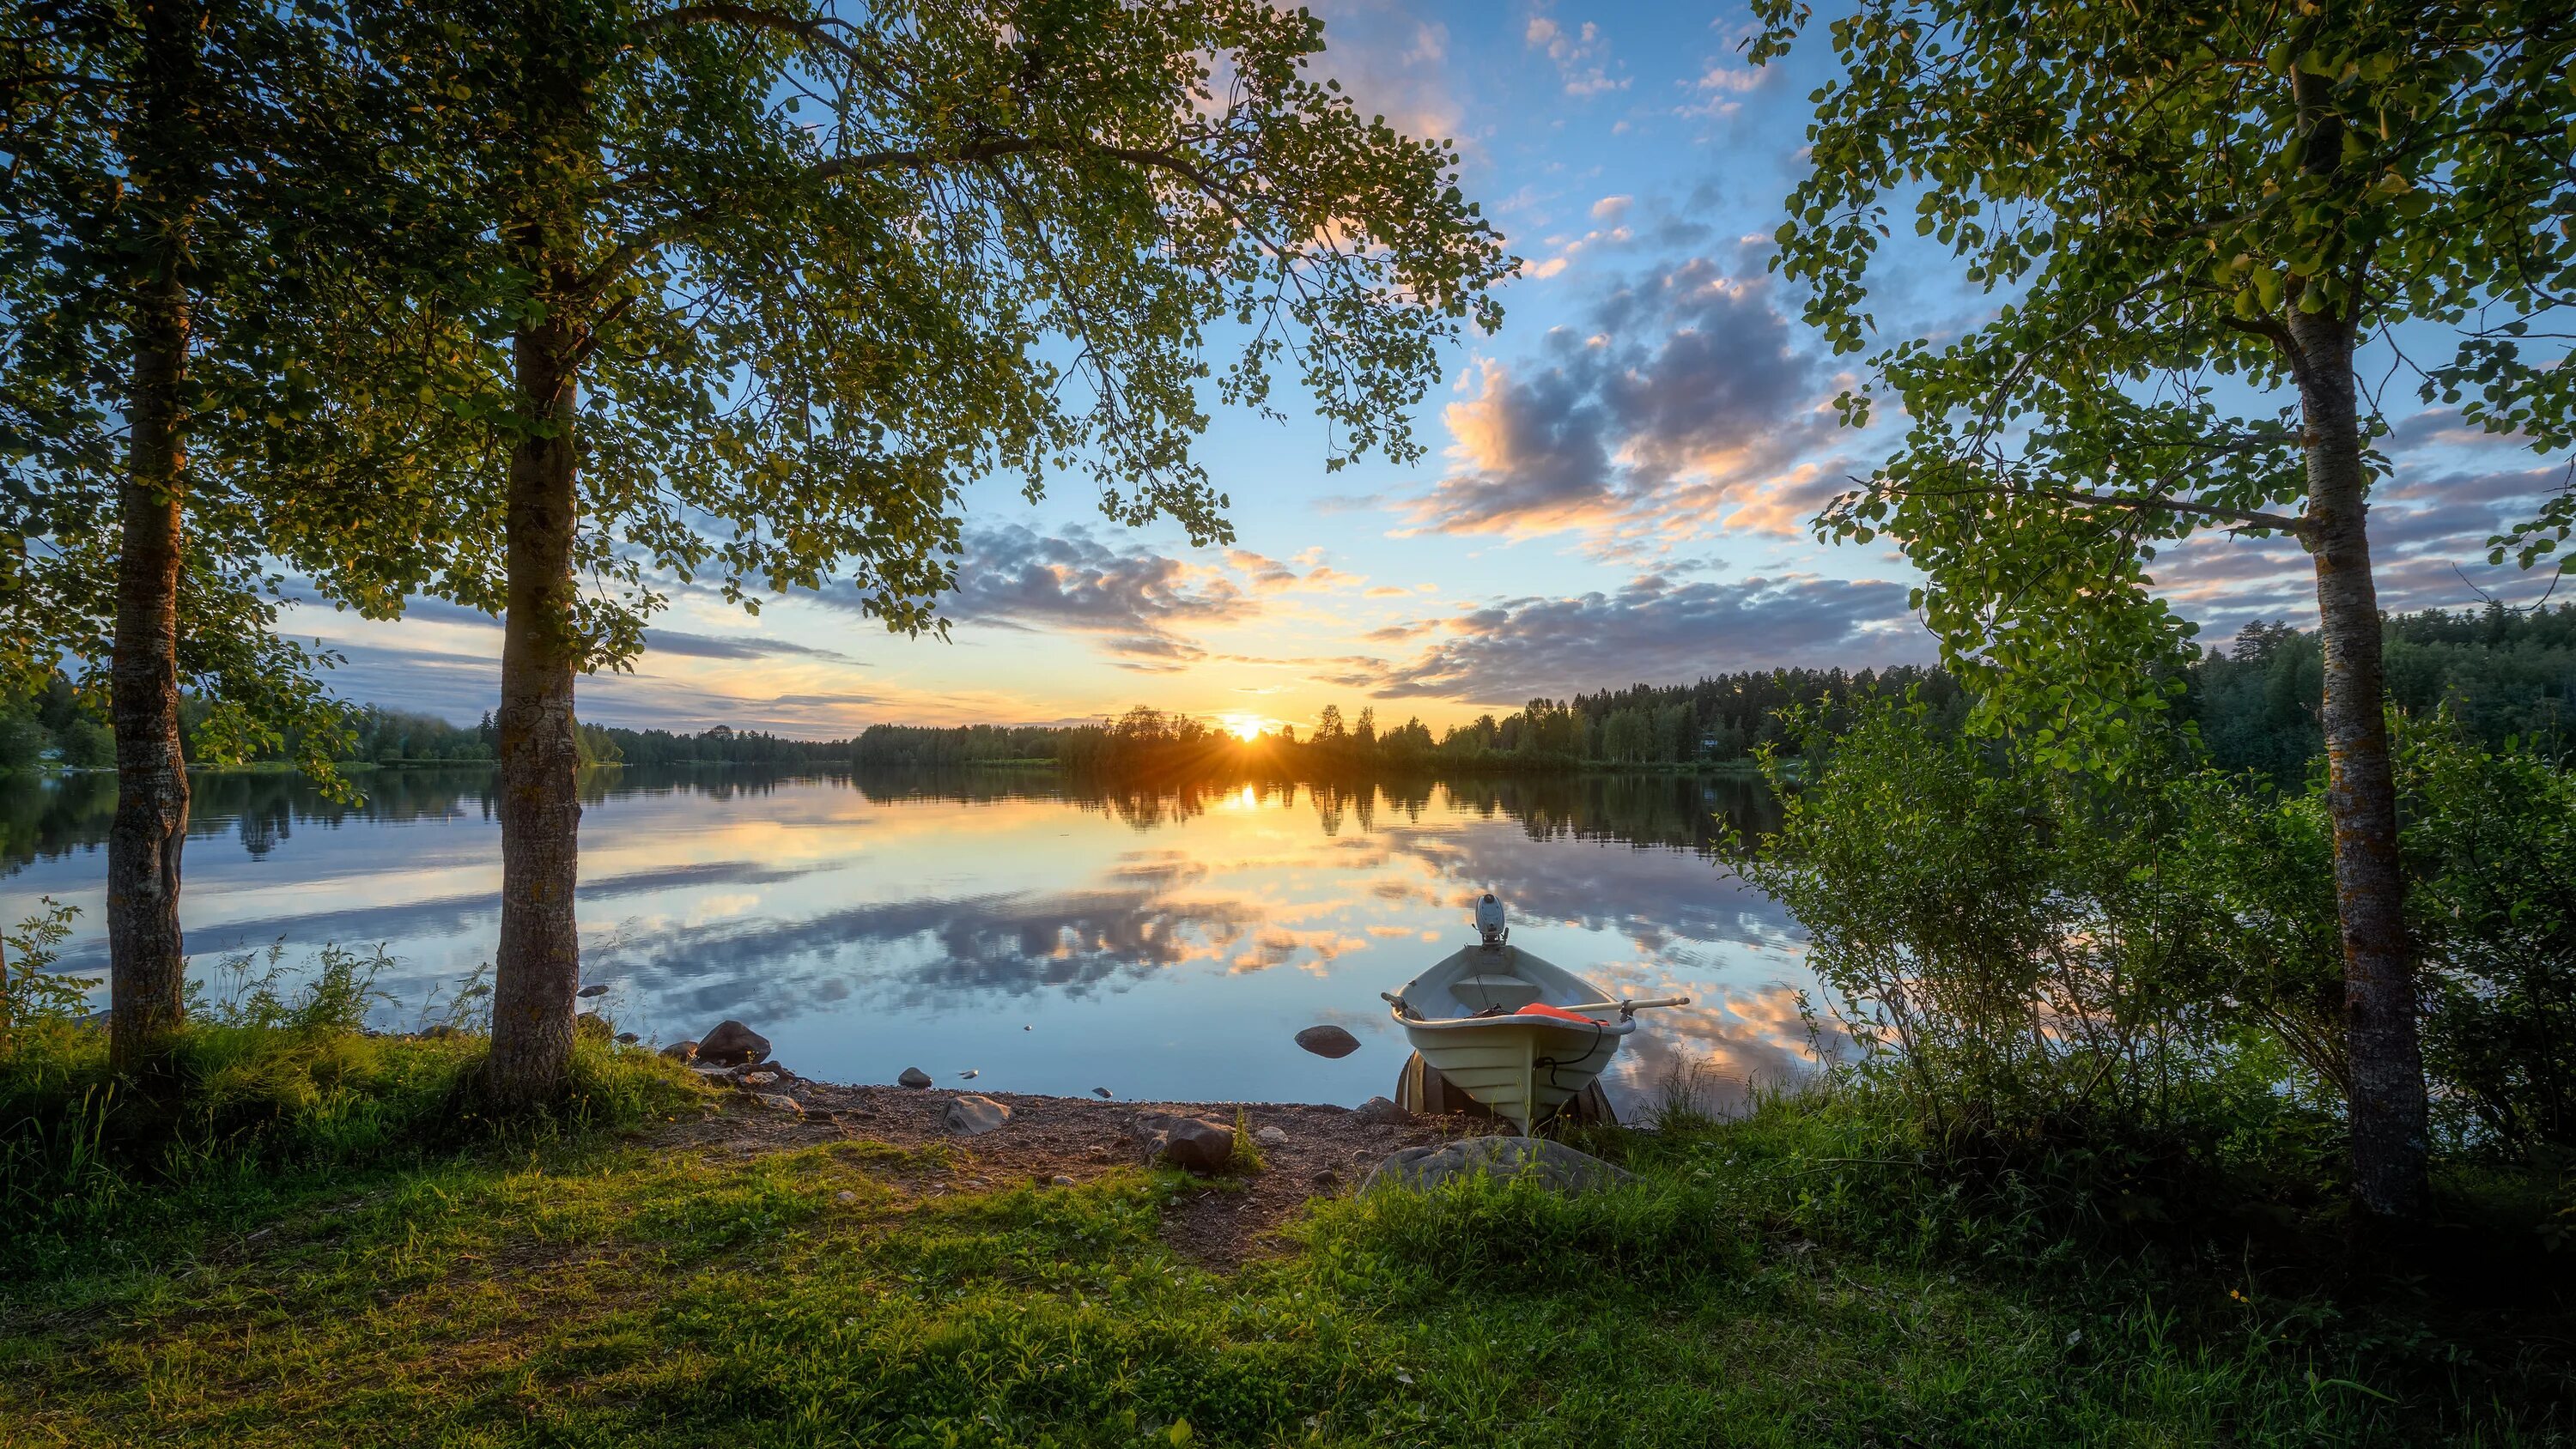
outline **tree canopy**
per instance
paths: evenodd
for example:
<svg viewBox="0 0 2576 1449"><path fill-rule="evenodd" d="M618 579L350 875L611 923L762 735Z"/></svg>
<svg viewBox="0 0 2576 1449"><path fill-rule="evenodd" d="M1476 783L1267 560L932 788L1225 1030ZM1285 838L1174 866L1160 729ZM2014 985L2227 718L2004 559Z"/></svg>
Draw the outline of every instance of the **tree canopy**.
<svg viewBox="0 0 2576 1449"><path fill-rule="evenodd" d="M2119 745L2136 715L2159 705L2144 675L2191 627L2145 587L2158 549L2206 528L2255 537L2308 532L2302 423L2267 399L2298 381L2294 318L2332 315L2411 362L2421 396L2461 402L2467 419L2559 454L2571 445L2568 372L2533 328L2576 283L2568 66L2576 40L2557 5L2406 0L2356 5L2033 6L1990 0L1870 0L1830 27L1843 74L1817 92L1812 169L1790 199L1776 266L1814 288L1805 312L1841 352L1871 346L1867 277L1904 199L1917 232L1962 260L1964 279L1998 296L1995 318L1953 340L1898 339L1875 358L1877 379L1843 398L1847 418L1864 422L1884 397L1901 404L1908 433L1896 454L1819 520L1824 534L1863 541L1888 532L1930 579L1919 603L1955 666L1978 678L1989 700ZM1778 56L1809 17L1805 4L1764 0L1756 60ZM2568 527L2563 497L2499 545L2540 559ZM2387 435L2374 398L2363 427Z"/></svg>

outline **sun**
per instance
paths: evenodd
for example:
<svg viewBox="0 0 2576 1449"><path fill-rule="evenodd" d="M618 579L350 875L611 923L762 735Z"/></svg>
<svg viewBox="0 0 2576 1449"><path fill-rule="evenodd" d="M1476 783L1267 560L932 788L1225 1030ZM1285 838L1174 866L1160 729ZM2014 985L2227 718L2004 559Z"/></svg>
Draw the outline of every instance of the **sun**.
<svg viewBox="0 0 2576 1449"><path fill-rule="evenodd" d="M1239 714L1229 714L1220 717L1220 724L1240 741L1248 743L1258 739L1266 732L1269 722L1263 717Z"/></svg>

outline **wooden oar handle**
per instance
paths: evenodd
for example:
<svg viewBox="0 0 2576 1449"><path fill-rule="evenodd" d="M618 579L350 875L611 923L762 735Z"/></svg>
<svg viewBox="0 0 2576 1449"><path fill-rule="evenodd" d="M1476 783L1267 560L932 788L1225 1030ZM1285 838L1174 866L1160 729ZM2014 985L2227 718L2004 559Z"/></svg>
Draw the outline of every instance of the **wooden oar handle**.
<svg viewBox="0 0 2576 1449"><path fill-rule="evenodd" d="M1571 1006L1564 1009L1578 1012L1617 1009L1623 1012L1646 1008L1684 1006L1690 1004L1693 999L1685 995L1665 998L1625 1001L1602 1001Z"/></svg>

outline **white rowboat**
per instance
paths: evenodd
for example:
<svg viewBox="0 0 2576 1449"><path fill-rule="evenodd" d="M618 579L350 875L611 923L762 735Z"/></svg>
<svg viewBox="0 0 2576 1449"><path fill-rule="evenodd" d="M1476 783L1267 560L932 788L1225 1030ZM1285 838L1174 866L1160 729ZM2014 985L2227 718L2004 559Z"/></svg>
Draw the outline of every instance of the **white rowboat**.
<svg viewBox="0 0 2576 1449"><path fill-rule="evenodd" d="M1442 1078L1526 1134L1588 1088L1636 1027L1632 1012L1640 1008L1688 1004L1688 997L1635 1001L1606 1000L1600 990L1566 970L1498 940L1460 949L1385 998L1415 1050Z"/></svg>

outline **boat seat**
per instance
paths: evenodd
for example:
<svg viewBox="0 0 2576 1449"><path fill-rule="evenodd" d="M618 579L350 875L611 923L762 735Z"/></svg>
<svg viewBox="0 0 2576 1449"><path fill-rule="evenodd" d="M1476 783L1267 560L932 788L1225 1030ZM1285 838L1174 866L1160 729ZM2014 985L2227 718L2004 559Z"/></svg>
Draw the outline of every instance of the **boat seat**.
<svg viewBox="0 0 2576 1449"><path fill-rule="evenodd" d="M1451 984L1450 992L1460 1001L1475 1009L1499 1007L1508 1013L1540 1000L1542 992L1539 986L1520 977L1506 974L1481 974L1460 977Z"/></svg>

